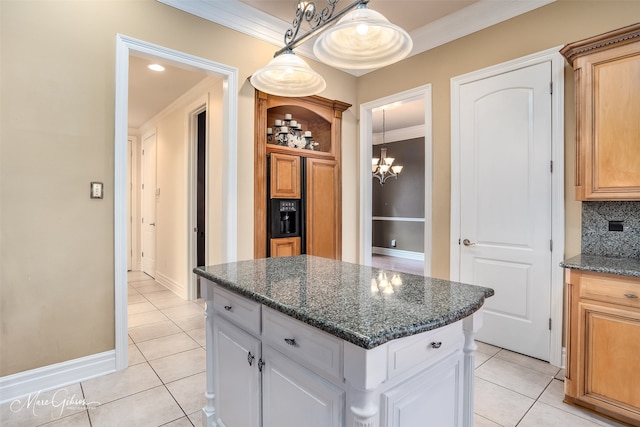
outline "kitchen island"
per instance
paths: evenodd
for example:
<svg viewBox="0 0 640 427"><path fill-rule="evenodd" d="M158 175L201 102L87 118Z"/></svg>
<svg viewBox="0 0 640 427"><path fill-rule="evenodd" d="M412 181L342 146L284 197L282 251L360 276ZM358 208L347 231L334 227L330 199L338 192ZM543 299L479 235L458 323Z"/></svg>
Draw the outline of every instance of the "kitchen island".
<svg viewBox="0 0 640 427"><path fill-rule="evenodd" d="M203 278L201 291L206 302L207 403L203 411L203 426L262 427L394 426L473 426L474 335L481 325L484 299L493 295L492 289L391 271L311 256L302 256L260 259L197 268L193 271Z"/></svg>

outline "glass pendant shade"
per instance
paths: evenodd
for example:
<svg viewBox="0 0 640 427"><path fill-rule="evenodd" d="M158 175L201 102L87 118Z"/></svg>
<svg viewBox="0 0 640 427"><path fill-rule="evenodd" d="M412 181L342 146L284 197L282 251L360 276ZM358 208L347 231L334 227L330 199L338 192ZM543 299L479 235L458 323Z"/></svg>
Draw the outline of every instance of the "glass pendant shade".
<svg viewBox="0 0 640 427"><path fill-rule="evenodd" d="M250 81L255 88L261 91L278 96L293 97L299 97L315 95L323 91L326 87L326 83L320 74L316 72L302 59L298 57L291 51L287 51L275 57L264 67L258 70L251 76Z"/></svg>
<svg viewBox="0 0 640 427"><path fill-rule="evenodd" d="M398 61L406 57L412 51L413 43L408 33L401 28L389 22L381 13L368 9L364 4L353 11L348 13L333 26L320 35L314 45L313 51L316 57L321 61L334 67L346 69L370 69L382 67Z"/></svg>

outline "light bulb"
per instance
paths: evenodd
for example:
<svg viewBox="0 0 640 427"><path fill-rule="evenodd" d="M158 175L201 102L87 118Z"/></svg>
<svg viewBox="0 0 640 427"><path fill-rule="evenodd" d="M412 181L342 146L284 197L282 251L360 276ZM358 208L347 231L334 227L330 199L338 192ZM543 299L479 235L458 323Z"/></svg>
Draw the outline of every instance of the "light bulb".
<svg viewBox="0 0 640 427"><path fill-rule="evenodd" d="M356 31L359 35L364 36L368 33L369 27L367 24L361 23L363 24L358 24L356 28Z"/></svg>

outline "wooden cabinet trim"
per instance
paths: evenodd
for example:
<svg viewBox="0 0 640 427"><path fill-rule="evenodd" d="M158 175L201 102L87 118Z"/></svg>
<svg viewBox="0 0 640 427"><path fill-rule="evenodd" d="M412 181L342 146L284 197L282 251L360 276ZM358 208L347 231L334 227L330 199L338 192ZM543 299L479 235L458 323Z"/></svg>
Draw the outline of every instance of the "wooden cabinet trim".
<svg viewBox="0 0 640 427"><path fill-rule="evenodd" d="M637 143L637 135L640 131L640 127L636 119L640 114L640 82L635 77L640 67L640 23L566 45L561 52L574 68L576 121L576 148L575 199L580 200L640 200L640 149ZM626 82L624 87L619 86L621 81Z"/></svg>

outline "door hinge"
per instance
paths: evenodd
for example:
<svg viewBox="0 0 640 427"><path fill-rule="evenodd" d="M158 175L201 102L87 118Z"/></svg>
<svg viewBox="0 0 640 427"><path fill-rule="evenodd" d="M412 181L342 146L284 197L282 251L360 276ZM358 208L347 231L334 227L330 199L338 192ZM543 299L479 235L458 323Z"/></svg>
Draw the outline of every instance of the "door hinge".
<svg viewBox="0 0 640 427"><path fill-rule="evenodd" d="M553 94L553 82L550 82L550 94Z"/></svg>
<svg viewBox="0 0 640 427"><path fill-rule="evenodd" d="M142 251L141 256L144 257L144 252L143 253Z"/></svg>
<svg viewBox="0 0 640 427"><path fill-rule="evenodd" d="M550 240L550 250L552 253L553 249L553 240Z"/></svg>
<svg viewBox="0 0 640 427"><path fill-rule="evenodd" d="M141 187L144 191L144 182L141 186Z"/></svg>
<svg viewBox="0 0 640 427"><path fill-rule="evenodd" d="M552 330L552 320L550 317L548 320L549 330Z"/></svg>
<svg viewBox="0 0 640 427"><path fill-rule="evenodd" d="M553 173L553 161L550 161L550 172Z"/></svg>

